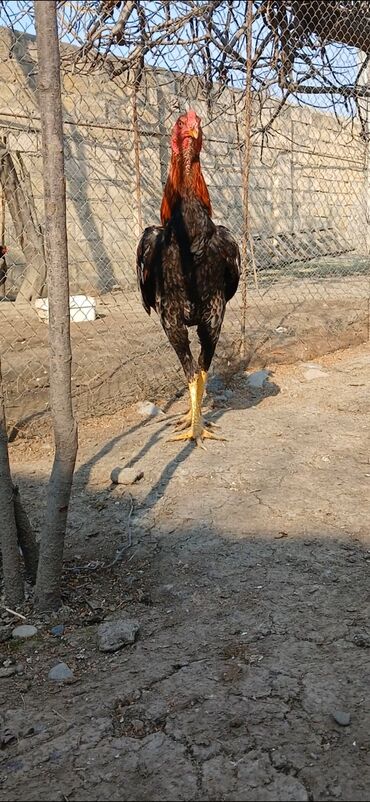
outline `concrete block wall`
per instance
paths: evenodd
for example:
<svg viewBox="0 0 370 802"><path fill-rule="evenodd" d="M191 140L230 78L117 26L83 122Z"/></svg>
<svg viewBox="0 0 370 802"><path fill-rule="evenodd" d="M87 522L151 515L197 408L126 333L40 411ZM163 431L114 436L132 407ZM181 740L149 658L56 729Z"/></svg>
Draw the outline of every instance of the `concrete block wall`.
<svg viewBox="0 0 370 802"><path fill-rule="evenodd" d="M69 247L72 285L76 290L92 288L103 294L117 284L129 289L135 285L135 251L140 231L137 198L137 180L132 126L133 110L132 90L123 79L110 80L103 71L87 75L65 69L63 73L63 93ZM330 227L347 240L357 255L367 255L367 207L368 181L366 145L362 142L357 129L327 113L286 105L262 145L260 116L254 107L252 160L250 179L250 220L253 235L264 238L301 230ZM216 222L226 223L239 237L243 229L243 99L241 94L225 91L213 106L211 120L198 82L194 79L185 81L164 71L149 74L137 100L140 132L140 184L143 224L158 223L161 196L169 161L169 132L179 110L190 104L201 114L204 125L204 147L202 163L212 200ZM15 40L8 30L0 29L0 136L5 137L12 153L20 153L31 182L37 215L42 224L43 206L41 145L35 74L37 66L34 38L22 35ZM25 267L23 254L15 238L11 221L6 211L6 240L10 247L15 282ZM262 123L266 122L276 106L268 100L262 114Z"/></svg>

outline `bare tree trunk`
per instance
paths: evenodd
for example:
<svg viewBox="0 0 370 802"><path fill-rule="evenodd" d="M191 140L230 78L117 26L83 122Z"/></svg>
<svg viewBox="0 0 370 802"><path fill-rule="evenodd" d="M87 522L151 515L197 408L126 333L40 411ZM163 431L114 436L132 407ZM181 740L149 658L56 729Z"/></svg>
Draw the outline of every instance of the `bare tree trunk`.
<svg viewBox="0 0 370 802"><path fill-rule="evenodd" d="M0 212L0 245L5 246L5 222L6 208L5 210L6 203L4 190L1 185ZM5 257L2 260L0 257L0 298L5 298L6 294L6 279L7 267ZM2 157L0 154L0 174L2 170ZM6 137L3 137L3 142L6 146Z"/></svg>
<svg viewBox="0 0 370 802"><path fill-rule="evenodd" d="M15 606L23 602L24 596L24 587L21 572L20 557L17 539L17 532L13 501L13 489L9 463L4 398L0 363L0 512L1 546L5 592L6 601L11 605Z"/></svg>
<svg viewBox="0 0 370 802"><path fill-rule="evenodd" d="M38 57L38 87L42 134L45 210L45 232L48 269L50 405L53 419L55 446L55 456L48 489L47 518L41 541L39 564L36 588L36 604L40 610L55 609L61 604L61 579L64 542L68 509L77 450L77 428L73 416L71 386L71 357L68 267L62 113L60 75L60 59L55 0L35 0L36 37Z"/></svg>
<svg viewBox="0 0 370 802"><path fill-rule="evenodd" d="M246 324L248 300L247 297L247 285L249 256L248 251L250 232L249 197L250 170L251 162L251 135L252 113L252 35L253 13L253 0L247 0L246 15L246 76L245 99L245 129L244 152L243 187L243 204L244 226L242 248L241 292L242 298L241 321L241 339L240 354L243 359L246 354Z"/></svg>
<svg viewBox="0 0 370 802"><path fill-rule="evenodd" d="M143 227L142 207L141 190L141 179L140 156L140 137L138 120L137 97L138 89L136 80L135 80L133 89L132 100L132 114L133 124L134 142L135 164L135 176L137 208L137 214L139 237Z"/></svg>
<svg viewBox="0 0 370 802"><path fill-rule="evenodd" d="M21 501L19 490L17 486L13 486L13 498L15 518L17 531L18 543L21 549L24 561L27 576L31 583L35 585L37 574L39 550L35 535Z"/></svg>
<svg viewBox="0 0 370 802"><path fill-rule="evenodd" d="M31 207L32 199L28 197L19 178L14 160L4 143L0 141L0 181L14 226L16 236L25 257L27 265L25 275L20 289L17 296L17 302L32 302L41 295L46 281L46 264L44 254L42 233L35 222Z"/></svg>

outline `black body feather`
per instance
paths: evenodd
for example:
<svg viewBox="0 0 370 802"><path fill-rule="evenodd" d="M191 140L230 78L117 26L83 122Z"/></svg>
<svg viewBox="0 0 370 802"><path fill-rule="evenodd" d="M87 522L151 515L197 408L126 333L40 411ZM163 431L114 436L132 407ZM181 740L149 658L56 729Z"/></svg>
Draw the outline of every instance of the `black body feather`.
<svg viewBox="0 0 370 802"><path fill-rule="evenodd" d="M183 367L187 380L191 381L198 370L194 362L189 345L187 327L196 325L201 347L198 368L208 371L220 333L227 302L235 295L238 286L240 271L240 254L238 245L226 227L215 225L201 201L194 197L184 197L179 200L174 209L171 218L165 227L154 226L145 229L137 248L137 277L144 307L148 313L153 309L158 313L165 332Z"/></svg>

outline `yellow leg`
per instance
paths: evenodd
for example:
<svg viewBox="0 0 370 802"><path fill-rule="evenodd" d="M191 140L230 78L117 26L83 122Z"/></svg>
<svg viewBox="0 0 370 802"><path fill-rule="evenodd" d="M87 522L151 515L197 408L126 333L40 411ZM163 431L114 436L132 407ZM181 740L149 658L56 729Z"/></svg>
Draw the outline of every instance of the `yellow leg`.
<svg viewBox="0 0 370 802"><path fill-rule="evenodd" d="M180 434L176 434L170 438L171 441L194 440L198 445L202 445L203 439L222 439L213 434L210 430L211 424L205 424L201 412L201 408L207 376L206 371L202 371L195 376L193 381L189 383L190 403L190 412L179 422L181 429L184 424L190 427Z"/></svg>
<svg viewBox="0 0 370 802"><path fill-rule="evenodd" d="M178 430L186 429L192 425L193 416L192 403L192 391L191 386L193 383L189 383L190 401L190 407L188 411L185 415L181 415L175 426L175 429ZM196 374L194 381L197 383L196 402L199 406L200 411L201 409L201 405L204 392L204 388L206 383L207 377L207 373L201 370L200 374Z"/></svg>

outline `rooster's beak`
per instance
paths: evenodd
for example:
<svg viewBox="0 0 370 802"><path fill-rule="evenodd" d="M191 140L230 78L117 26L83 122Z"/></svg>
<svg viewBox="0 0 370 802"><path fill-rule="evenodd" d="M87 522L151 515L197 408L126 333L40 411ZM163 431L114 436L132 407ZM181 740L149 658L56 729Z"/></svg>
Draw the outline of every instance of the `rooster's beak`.
<svg viewBox="0 0 370 802"><path fill-rule="evenodd" d="M194 128L190 128L188 132L190 137L196 139L198 138L199 134L199 130L200 129L192 127Z"/></svg>

